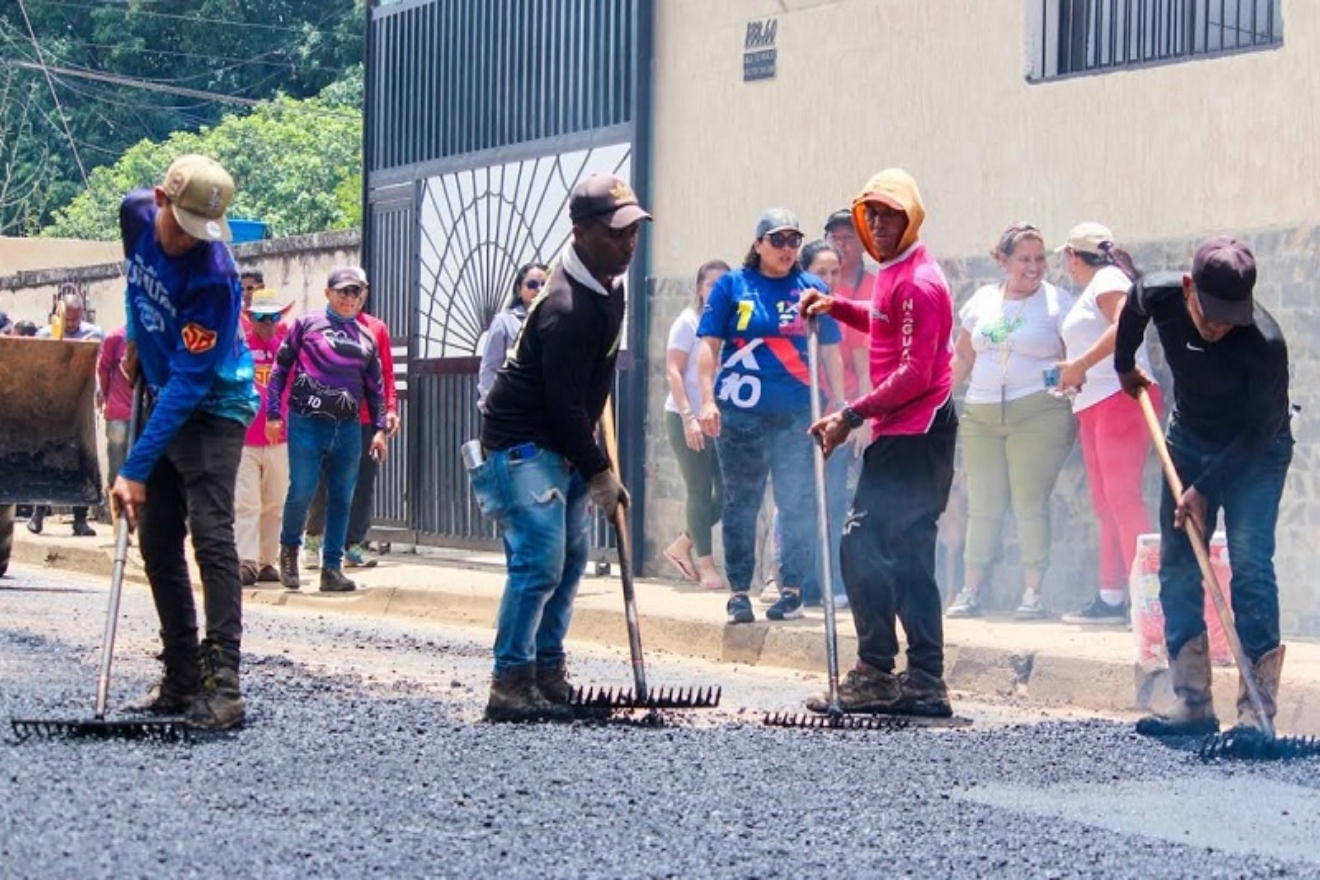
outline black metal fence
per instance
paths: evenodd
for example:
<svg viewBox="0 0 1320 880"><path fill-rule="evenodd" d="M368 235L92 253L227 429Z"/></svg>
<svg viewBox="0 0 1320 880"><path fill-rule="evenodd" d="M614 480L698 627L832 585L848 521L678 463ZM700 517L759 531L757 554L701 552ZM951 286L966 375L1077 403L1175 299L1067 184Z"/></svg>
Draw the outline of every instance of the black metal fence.
<svg viewBox="0 0 1320 880"><path fill-rule="evenodd" d="M1031 55L1030 79L1037 80L1272 47L1283 43L1282 0L1028 0Z"/></svg>

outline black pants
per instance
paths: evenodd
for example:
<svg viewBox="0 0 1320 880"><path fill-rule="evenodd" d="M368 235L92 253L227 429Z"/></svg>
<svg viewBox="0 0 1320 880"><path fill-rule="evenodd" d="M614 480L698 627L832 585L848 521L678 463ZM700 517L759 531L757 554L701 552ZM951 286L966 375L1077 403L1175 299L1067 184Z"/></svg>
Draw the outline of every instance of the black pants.
<svg viewBox="0 0 1320 880"><path fill-rule="evenodd" d="M936 415L935 426L925 435L881 436L867 449L853 504L844 524L841 545L841 570L856 627L860 660L873 667L892 673L898 649L895 620L901 620L907 641L908 667L942 678L943 672L942 599L934 576L938 518L945 508L952 482L957 418L950 404Z"/></svg>
<svg viewBox="0 0 1320 880"><path fill-rule="evenodd" d="M152 472L146 483L147 501L140 515L140 546L161 625L161 633L166 653L195 652L199 641L195 601L184 553L184 537L191 532L194 551L202 576L207 638L220 645L233 661L238 661L242 630L240 573L234 530L236 481L246 428L238 421L198 412L184 424Z"/></svg>
<svg viewBox="0 0 1320 880"><path fill-rule="evenodd" d="M379 465L370 455L370 445L377 429L371 425L362 425L362 450L359 461L358 475L351 506L345 548L352 547L364 542L370 528L376 478ZM325 486L323 478L319 483L309 511L306 534L314 536L324 535L325 509Z"/></svg>

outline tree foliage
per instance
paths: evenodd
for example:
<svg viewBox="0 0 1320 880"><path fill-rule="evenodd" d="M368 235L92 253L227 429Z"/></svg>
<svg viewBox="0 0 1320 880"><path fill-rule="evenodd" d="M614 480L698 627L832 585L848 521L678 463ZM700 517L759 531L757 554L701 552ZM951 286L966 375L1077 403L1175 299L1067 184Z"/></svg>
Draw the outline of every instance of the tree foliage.
<svg viewBox="0 0 1320 880"><path fill-rule="evenodd" d="M87 172L115 162L139 141L166 142L175 133L217 127L238 104L165 93L58 72L51 74L60 109L42 72L14 64L39 64L135 79L170 88L176 87L250 99L311 98L348 75L362 61L363 0L28 0L24 4L36 40L35 45L17 0L0 0L0 89L11 79L10 90L0 95L0 175L7 174L27 197L0 203L0 231L33 228L84 188L78 157ZM14 124L26 112L26 126ZM62 122L67 119L74 147Z"/></svg>
<svg viewBox="0 0 1320 880"><path fill-rule="evenodd" d="M118 206L125 192L158 184L172 160L191 151L211 156L227 168L238 188L228 216L265 221L272 237L346 228L360 224L361 148L362 126L360 111L361 70L325 95L303 101L281 96L257 106L247 113L226 115L218 125L204 127L198 132L177 132L161 142L144 140L129 148L116 163L92 171L87 188L66 207L56 211L54 222L43 230L42 235L97 239L118 238Z"/></svg>

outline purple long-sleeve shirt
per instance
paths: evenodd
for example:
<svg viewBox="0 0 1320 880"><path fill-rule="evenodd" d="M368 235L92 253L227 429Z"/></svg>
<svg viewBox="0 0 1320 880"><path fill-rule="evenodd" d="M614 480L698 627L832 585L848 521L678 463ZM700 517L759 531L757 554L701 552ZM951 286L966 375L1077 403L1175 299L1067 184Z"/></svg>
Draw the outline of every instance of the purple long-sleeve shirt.
<svg viewBox="0 0 1320 880"><path fill-rule="evenodd" d="M266 408L268 419L279 420L285 385L289 384L288 411L308 417L357 421L363 399L367 402L373 425L379 430L386 430L386 415L380 354L371 333L357 321L322 312L305 315L295 321L277 354L269 381Z"/></svg>

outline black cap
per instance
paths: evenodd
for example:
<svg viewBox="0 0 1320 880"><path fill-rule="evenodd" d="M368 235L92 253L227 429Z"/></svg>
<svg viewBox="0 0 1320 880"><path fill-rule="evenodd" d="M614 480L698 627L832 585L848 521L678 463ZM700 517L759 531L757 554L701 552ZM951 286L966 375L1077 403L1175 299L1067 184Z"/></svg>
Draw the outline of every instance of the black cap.
<svg viewBox="0 0 1320 880"><path fill-rule="evenodd" d="M844 208L835 211L829 215L824 225L824 232L829 233L834 227L844 225L850 228L854 228L853 216L851 208Z"/></svg>
<svg viewBox="0 0 1320 880"><path fill-rule="evenodd" d="M333 267L328 279L327 287L336 290L351 286L368 287L368 282L365 273L359 266L351 265Z"/></svg>
<svg viewBox="0 0 1320 880"><path fill-rule="evenodd" d="M1237 326L1250 326L1253 322L1253 290L1256 279L1256 265L1253 254L1245 244L1229 236L1217 236L1204 241L1196 248L1191 273L1202 312L1207 320L1214 323L1225 323Z"/></svg>
<svg viewBox="0 0 1320 880"><path fill-rule="evenodd" d="M598 218L614 229L622 229L642 220L651 220L652 216L641 207L636 195L628 184L616 175L596 173L579 182L572 191L569 202L570 219L575 224Z"/></svg>

